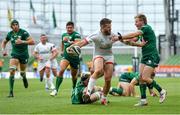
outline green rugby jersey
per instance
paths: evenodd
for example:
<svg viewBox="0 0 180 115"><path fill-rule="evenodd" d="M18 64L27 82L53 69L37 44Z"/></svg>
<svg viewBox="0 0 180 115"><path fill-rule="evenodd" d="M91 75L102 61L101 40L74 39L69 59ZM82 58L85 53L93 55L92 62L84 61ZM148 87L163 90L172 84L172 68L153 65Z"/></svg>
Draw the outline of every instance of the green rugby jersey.
<svg viewBox="0 0 180 115"><path fill-rule="evenodd" d="M73 89L71 98L72 104L82 104L83 102L82 98L83 94L83 91L85 88L84 84L80 81L75 85L77 86Z"/></svg>
<svg viewBox="0 0 180 115"><path fill-rule="evenodd" d="M145 56L151 54L158 54L158 51L156 45L156 37L154 32L151 27L151 25L150 27L147 23L146 25L142 26L142 28L140 29L142 33L142 38L146 41L148 41L145 46L142 47L142 55Z"/></svg>
<svg viewBox="0 0 180 115"><path fill-rule="evenodd" d="M15 41L19 38L22 40L28 40L26 39L30 36L28 32L22 29L18 29L20 30L17 32L11 31L7 34L6 39L8 41L10 40L11 41L12 49L11 56L15 56L22 59L26 59L29 58L28 49L28 44L15 44Z"/></svg>
<svg viewBox="0 0 180 115"><path fill-rule="evenodd" d="M70 34L66 33L62 34L62 42L64 45L64 56L69 56L66 50L66 48L70 46L72 43L74 41L78 39L81 39L81 35L78 33L74 31L72 34ZM77 57L78 57L78 56L77 55Z"/></svg>
<svg viewBox="0 0 180 115"><path fill-rule="evenodd" d="M139 72L126 72L120 75L122 76L119 77L119 81L122 81L130 83L135 77L137 81L138 79L139 81Z"/></svg>

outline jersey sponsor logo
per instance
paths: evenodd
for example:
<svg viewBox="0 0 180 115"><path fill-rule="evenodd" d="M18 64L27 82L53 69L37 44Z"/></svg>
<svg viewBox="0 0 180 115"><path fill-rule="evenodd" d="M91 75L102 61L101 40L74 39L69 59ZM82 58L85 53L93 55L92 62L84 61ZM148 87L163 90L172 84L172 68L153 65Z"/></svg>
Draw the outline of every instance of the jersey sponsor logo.
<svg viewBox="0 0 180 115"><path fill-rule="evenodd" d="M27 32L22 33L25 34L27 34Z"/></svg>
<svg viewBox="0 0 180 115"><path fill-rule="evenodd" d="M152 61L150 60L148 60L147 64L152 64Z"/></svg>

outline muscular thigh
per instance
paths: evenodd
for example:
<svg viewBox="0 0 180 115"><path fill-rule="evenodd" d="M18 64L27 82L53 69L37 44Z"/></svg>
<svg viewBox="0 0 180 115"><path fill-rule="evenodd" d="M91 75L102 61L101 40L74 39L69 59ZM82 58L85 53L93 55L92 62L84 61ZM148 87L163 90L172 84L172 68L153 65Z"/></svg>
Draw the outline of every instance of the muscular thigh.
<svg viewBox="0 0 180 115"><path fill-rule="evenodd" d="M61 70L65 70L69 64L69 61L65 59L64 59L62 60L61 60L60 64L60 68Z"/></svg>
<svg viewBox="0 0 180 115"><path fill-rule="evenodd" d="M111 80L113 72L113 64L105 64L104 69L104 75L105 79L109 81L110 80Z"/></svg>
<svg viewBox="0 0 180 115"><path fill-rule="evenodd" d="M95 59L94 60L94 65L93 63L94 67L94 70L97 71L102 71L104 67L104 59L102 58L97 58Z"/></svg>
<svg viewBox="0 0 180 115"><path fill-rule="evenodd" d="M149 66L145 66L142 73L142 77L146 77L151 78L151 74L154 72L154 68Z"/></svg>

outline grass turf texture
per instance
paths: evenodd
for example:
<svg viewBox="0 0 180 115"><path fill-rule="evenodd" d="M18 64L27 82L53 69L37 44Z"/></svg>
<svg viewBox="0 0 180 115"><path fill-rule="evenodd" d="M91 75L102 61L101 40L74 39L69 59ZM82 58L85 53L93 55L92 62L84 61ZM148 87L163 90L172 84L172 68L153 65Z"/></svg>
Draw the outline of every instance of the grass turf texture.
<svg viewBox="0 0 180 115"><path fill-rule="evenodd" d="M15 98L7 98L9 88L7 79L0 79L0 114L128 114L176 114L180 114L180 94L179 90L180 86L180 78L155 78L163 87L167 89L168 93L167 100L162 104L158 104L159 97L150 97L147 91L149 105L145 107L136 107L132 106L140 99L133 97L114 97L109 95L108 99L109 99L110 103L106 106L101 105L100 102L92 103L94 104L80 105L72 105L70 97L71 97L71 85L72 87L71 79L64 79L63 83L57 96L55 97L50 97L49 94L50 92L45 91L44 84L37 79L29 79L29 88L25 90L21 79L15 81L15 85L14 90ZM119 79L114 77L112 80L112 86L116 86ZM97 83L99 85L103 85L103 79L99 79ZM136 87L138 92L140 88Z"/></svg>

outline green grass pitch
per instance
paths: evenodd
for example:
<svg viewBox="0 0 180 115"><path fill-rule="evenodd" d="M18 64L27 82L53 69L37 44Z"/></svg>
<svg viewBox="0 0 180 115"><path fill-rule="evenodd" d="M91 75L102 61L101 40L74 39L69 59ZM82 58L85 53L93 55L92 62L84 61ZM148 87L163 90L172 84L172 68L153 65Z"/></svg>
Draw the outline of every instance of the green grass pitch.
<svg viewBox="0 0 180 115"><path fill-rule="evenodd" d="M140 99L133 97L114 97L109 95L108 98L110 102L106 107L102 105L98 102L92 104L80 105L72 105L70 97L71 97L71 79L64 79L63 83L57 96L55 97L50 97L49 94L50 92L45 91L44 87L44 83L40 83L38 79L29 79L29 88L27 89L24 88L21 79L15 81L15 85L14 90L15 98L7 98L8 90L9 92L8 79L0 79L0 114L180 114L180 78L156 78L157 81L166 89L168 93L167 98L163 104L158 104L159 97L150 97L148 93L148 99L149 105L145 107L136 107L132 106ZM116 86L118 78L112 78L112 86ZM99 85L103 85L103 79L99 79L97 83ZM139 91L138 86L136 91Z"/></svg>

